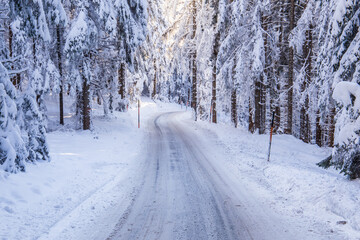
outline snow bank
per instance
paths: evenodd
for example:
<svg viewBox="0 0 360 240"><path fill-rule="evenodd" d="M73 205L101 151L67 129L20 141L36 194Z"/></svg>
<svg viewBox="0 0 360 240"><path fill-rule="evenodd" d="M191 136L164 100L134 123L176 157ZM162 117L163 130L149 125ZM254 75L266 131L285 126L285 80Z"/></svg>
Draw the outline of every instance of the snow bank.
<svg viewBox="0 0 360 240"><path fill-rule="evenodd" d="M265 135L249 134L246 130L236 129L226 125L203 122L196 123L189 121L190 116L185 117L181 120L209 141L206 145L214 149L210 143L217 145L216 149L223 149L223 151L215 153L218 158L216 163L218 167L224 167L229 175L233 176L236 186L240 191L246 187L264 206L272 209L301 233L297 239L360 239L360 199L358 195L360 187L360 180L350 181L344 176L339 174L336 170L324 170L315 164L332 154L330 149L307 144L291 136L285 135L274 135L270 162L267 162L267 153L269 141L269 136Z"/></svg>
<svg viewBox="0 0 360 240"><path fill-rule="evenodd" d="M147 98L142 104L141 128L137 129L137 108L133 104L127 113L115 112L112 117L106 118L102 117L102 107L95 104L93 124L94 122L94 131L76 131L69 128L56 126L58 115L58 107L57 96L49 96L47 100L51 127L54 131L48 134L51 162L41 162L34 165L29 163L26 173L12 174L7 174L0 169L0 223L0 239L18 240L31 239L105 239L131 203L134 189L141 183L139 171L143 171L143 153L146 148L144 141L146 132L147 119L157 112L162 111L162 104L157 105ZM73 99L65 95L65 123L71 126L73 115L71 108Z"/></svg>

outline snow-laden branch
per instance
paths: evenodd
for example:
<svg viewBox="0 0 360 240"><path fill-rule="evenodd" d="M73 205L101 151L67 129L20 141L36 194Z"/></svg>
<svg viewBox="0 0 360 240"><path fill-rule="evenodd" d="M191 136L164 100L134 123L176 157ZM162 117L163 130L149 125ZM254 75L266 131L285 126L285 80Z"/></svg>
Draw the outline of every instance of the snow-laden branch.
<svg viewBox="0 0 360 240"><path fill-rule="evenodd" d="M22 58L22 56L18 56L16 57L4 59L0 59L0 62L3 63L10 62L14 62Z"/></svg>
<svg viewBox="0 0 360 240"><path fill-rule="evenodd" d="M24 68L15 70L8 70L8 74L11 75L20 73L24 72L28 70L28 67Z"/></svg>
<svg viewBox="0 0 360 240"><path fill-rule="evenodd" d="M339 82L335 87L332 97L338 102L344 105L345 106L352 104L351 96L352 94L355 98L354 106L353 106L355 110L360 110L360 85L356 83L350 82Z"/></svg>
<svg viewBox="0 0 360 240"><path fill-rule="evenodd" d="M353 104L352 108L356 111L360 111L360 85L356 83L350 82L340 82L335 86L332 97L345 107L350 106ZM340 144L345 144L349 141L357 139L358 135L356 133L360 128L360 117L356 117L358 118L349 121L345 121L342 125L338 135L335 141ZM351 96L356 97L353 103ZM338 124L343 121L339 120Z"/></svg>

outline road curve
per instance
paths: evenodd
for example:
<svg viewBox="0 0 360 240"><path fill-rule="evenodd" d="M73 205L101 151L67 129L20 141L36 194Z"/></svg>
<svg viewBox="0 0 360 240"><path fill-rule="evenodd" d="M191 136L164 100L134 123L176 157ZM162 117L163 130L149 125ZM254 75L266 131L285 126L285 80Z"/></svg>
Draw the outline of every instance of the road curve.
<svg viewBox="0 0 360 240"><path fill-rule="evenodd" d="M183 125L176 123L175 119L178 112L160 114L149 123L149 139L147 148L146 169L143 182L127 211L122 215L114 230L108 239L144 239L149 240L154 239L194 239L198 240L203 239L254 239L246 226L246 219L241 215L241 210L232 199L231 193L226 183L221 176L208 160L209 156L197 143Z"/></svg>

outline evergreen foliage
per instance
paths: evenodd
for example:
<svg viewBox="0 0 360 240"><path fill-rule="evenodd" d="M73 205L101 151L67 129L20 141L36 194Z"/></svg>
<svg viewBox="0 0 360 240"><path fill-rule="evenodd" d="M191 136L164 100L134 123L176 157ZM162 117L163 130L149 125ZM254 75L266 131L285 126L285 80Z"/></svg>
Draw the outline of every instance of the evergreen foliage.
<svg viewBox="0 0 360 240"><path fill-rule="evenodd" d="M15 172L24 169L25 161L49 160L49 152L46 142L46 111L44 100L47 94L59 94L59 102L63 101L64 93L76 97L78 128L91 129L91 113L92 99L103 105L105 116L114 111L124 111L143 94L159 100L191 105L196 119L230 123L236 127L243 127L254 133L264 134L268 132L272 113L275 112L274 132L280 134L291 134L305 142L334 148L333 154L320 165L327 167L333 165L352 178L359 178L359 130L357 126L360 111L356 104L360 72L359 62L360 36L359 32L360 0L187 0L183 1L109 0L98 1L92 0L62 1L58 0L12 0L0 2L9 10L8 17L1 18L2 33L0 42L1 68L1 147L1 166L8 171ZM60 103L60 124L64 124L63 107ZM10 131L16 133L9 137Z"/></svg>

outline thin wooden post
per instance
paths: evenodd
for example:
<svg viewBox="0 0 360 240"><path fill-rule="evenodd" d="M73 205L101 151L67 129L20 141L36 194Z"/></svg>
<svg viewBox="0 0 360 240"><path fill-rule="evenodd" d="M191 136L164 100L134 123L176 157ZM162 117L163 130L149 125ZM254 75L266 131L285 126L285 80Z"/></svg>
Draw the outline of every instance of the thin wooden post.
<svg viewBox="0 0 360 240"><path fill-rule="evenodd" d="M273 112L271 124L270 137L269 147L268 152L268 157L267 161L270 161L270 155L272 140L272 135L273 131L274 123L275 112Z"/></svg>
<svg viewBox="0 0 360 240"><path fill-rule="evenodd" d="M212 116L212 102L211 100L210 109L210 114L209 121L211 124Z"/></svg>
<svg viewBox="0 0 360 240"><path fill-rule="evenodd" d="M140 128L140 99L138 99L138 128Z"/></svg>

